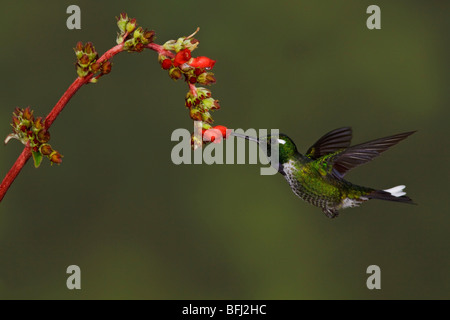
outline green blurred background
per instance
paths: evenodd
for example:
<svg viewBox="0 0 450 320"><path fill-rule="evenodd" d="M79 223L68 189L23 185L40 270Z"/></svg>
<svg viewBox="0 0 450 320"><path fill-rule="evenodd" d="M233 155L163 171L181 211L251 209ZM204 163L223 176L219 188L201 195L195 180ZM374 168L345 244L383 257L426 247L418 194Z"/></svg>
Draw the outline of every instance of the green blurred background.
<svg viewBox="0 0 450 320"><path fill-rule="evenodd" d="M158 65L155 52L123 53L113 58L113 71L96 84L81 88L51 128L53 146L64 155L63 165L51 167L46 160L37 171L30 160L0 205L0 298L56 299L450 299L449 174L449 80L448 1L229 1L51 1L4 1L0 27L4 30L0 53L2 80L0 103L0 137L10 134L10 118L14 107L33 106L36 115L46 115L75 78L73 46L79 41L92 41L100 54L114 45L117 30L115 16L124 11L157 33L157 44L191 34L198 25L200 45L195 54L218 59L214 70L218 81L211 89L215 98L220 99L222 109L214 113L215 122L233 128L278 128L292 137L303 152L327 131L342 126L354 127L354 144L409 130L419 131L374 161L351 172L347 177L354 182L379 189L406 183L408 194L420 205L412 206L374 200L359 208L342 211L340 217L330 221L318 209L298 199L281 176L260 176L260 165L174 165L171 161L171 132L177 128L193 128L183 103L187 87L182 81L174 83ZM15 140L1 149L0 168L2 179L24 147ZM81 267L83 289L71 291L66 288L66 267L73 264ZM66 29L66 9L71 3L81 6L82 30ZM372 4L380 5L382 30L366 29L366 8ZM366 268L373 263L381 268L381 290L366 289Z"/></svg>

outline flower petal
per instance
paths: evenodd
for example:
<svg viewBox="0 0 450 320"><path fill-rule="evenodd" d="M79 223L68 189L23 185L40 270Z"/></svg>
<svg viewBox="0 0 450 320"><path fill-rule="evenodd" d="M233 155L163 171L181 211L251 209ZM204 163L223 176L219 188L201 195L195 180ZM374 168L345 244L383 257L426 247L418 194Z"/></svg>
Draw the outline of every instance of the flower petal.
<svg viewBox="0 0 450 320"><path fill-rule="evenodd" d="M194 58L190 61L189 65L196 68L204 68L211 69L213 68L216 61L209 58L207 57L201 56L199 57Z"/></svg>

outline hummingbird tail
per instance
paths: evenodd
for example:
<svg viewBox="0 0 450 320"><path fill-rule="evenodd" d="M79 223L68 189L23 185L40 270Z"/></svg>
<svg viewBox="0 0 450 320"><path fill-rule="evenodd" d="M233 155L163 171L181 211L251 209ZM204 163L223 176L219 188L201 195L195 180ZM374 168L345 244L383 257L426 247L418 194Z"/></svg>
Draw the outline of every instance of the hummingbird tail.
<svg viewBox="0 0 450 320"><path fill-rule="evenodd" d="M407 196L406 197L406 192L403 191L405 187L405 185L400 185L398 186L384 190L375 190L366 196L370 199L377 199L391 201L415 204L412 199Z"/></svg>

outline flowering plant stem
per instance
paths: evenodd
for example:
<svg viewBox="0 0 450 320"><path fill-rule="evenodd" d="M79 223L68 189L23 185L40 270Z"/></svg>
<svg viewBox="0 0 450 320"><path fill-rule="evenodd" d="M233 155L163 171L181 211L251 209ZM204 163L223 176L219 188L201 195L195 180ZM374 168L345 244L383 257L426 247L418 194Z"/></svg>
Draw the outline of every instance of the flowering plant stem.
<svg viewBox="0 0 450 320"><path fill-rule="evenodd" d="M72 83L52 109L45 119L45 128L48 130L60 113L62 111L73 96L82 86L89 83L95 74L91 73L84 77L79 77ZM9 188L32 155L29 143L27 144L3 180L0 186L0 202L1 202ZM110 59L117 54L123 51L124 43L117 45L104 53L97 61L100 63ZM173 53L169 51L164 50L162 46L154 43L150 43L146 47L166 56L173 57Z"/></svg>
<svg viewBox="0 0 450 320"><path fill-rule="evenodd" d="M167 71L170 78L177 80L184 78L189 87L189 91L186 96L184 105L189 111L190 118L199 123L191 135L191 144L194 149L210 142L219 143L221 139L207 139L204 143L204 136L213 134L207 130L213 129L226 139L228 135L224 126L218 126L212 127L213 119L210 112L220 108L219 101L211 97L211 91L202 87L196 87L195 84L204 85L210 85L216 82L214 75L211 71L216 61L204 56L192 57L192 51L198 47L199 41L193 37L199 29L189 36L167 41L164 45L154 44L155 32L138 27L135 18L130 19L126 13L121 13L117 20L119 31L116 40L117 45L108 50L100 58L91 41L84 44L79 41L74 49L77 58L76 69L78 76L64 93L45 119L41 117L35 117L30 107L23 109L17 107L13 113L12 122L13 132L6 137L5 144L12 139L16 139L22 142L25 146L23 151L5 177L0 185L0 202L28 160L33 157L35 167L38 168L45 155L53 163L60 164L62 160L62 155L48 144L50 137L49 129L58 116L73 96L83 85L96 82L111 71L111 59L117 54L124 51L133 52L142 52L145 48L157 52L161 68Z"/></svg>

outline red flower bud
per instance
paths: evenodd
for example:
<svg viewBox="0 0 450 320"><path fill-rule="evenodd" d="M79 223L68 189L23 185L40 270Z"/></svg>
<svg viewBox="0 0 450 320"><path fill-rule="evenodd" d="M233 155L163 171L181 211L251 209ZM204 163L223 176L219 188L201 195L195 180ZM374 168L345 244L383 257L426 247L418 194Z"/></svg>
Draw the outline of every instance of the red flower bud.
<svg viewBox="0 0 450 320"><path fill-rule="evenodd" d="M43 144L42 146L41 144L40 151L41 153L46 156L49 156L53 151L50 145L48 144Z"/></svg>
<svg viewBox="0 0 450 320"><path fill-rule="evenodd" d="M40 129L42 129L44 124L43 125L43 121L42 117L37 117L35 121L35 128L39 130Z"/></svg>
<svg viewBox="0 0 450 320"><path fill-rule="evenodd" d="M93 63L92 63L90 67L91 71L95 73L99 71L100 69L100 65L97 61Z"/></svg>
<svg viewBox="0 0 450 320"><path fill-rule="evenodd" d="M196 68L203 68L212 69L216 61L209 58L208 57L200 56L201 57L193 58L189 65Z"/></svg>
<svg viewBox="0 0 450 320"><path fill-rule="evenodd" d="M33 111L29 108L31 107L28 107L23 110L23 113L22 117L27 120L33 121Z"/></svg>
<svg viewBox="0 0 450 320"><path fill-rule="evenodd" d="M107 74L111 71L112 65L110 61L108 61L104 62L101 66L101 70L102 74Z"/></svg>
<svg viewBox="0 0 450 320"><path fill-rule="evenodd" d="M20 120L15 116L12 117L13 124L15 127L19 126L20 122Z"/></svg>
<svg viewBox="0 0 450 320"><path fill-rule="evenodd" d="M55 151L53 151L50 155L49 157L51 162L54 163L58 164L62 163L62 156L59 152Z"/></svg>
<svg viewBox="0 0 450 320"><path fill-rule="evenodd" d="M203 73L204 73L204 70L201 68L196 68L194 71L195 76L197 76L197 77Z"/></svg>
<svg viewBox="0 0 450 320"><path fill-rule="evenodd" d="M82 67L86 67L88 66L90 61L89 62L89 58L87 54L83 54L81 58L79 59L79 63Z"/></svg>
<svg viewBox="0 0 450 320"><path fill-rule="evenodd" d="M85 45L84 50L86 54L89 54L95 52L95 50L92 42L87 42Z"/></svg>
<svg viewBox="0 0 450 320"><path fill-rule="evenodd" d="M187 62L191 59L191 51L188 49L184 49L180 51L175 55L174 62L173 61L174 66L179 66Z"/></svg>
<svg viewBox="0 0 450 320"><path fill-rule="evenodd" d="M81 41L80 40L77 44L75 49L77 50L75 51L83 51L83 45Z"/></svg>
<svg viewBox="0 0 450 320"><path fill-rule="evenodd" d="M134 47L134 51L138 52L142 52L143 51L145 47L143 43L142 42L138 42Z"/></svg>
<svg viewBox="0 0 450 320"><path fill-rule="evenodd" d="M148 40L146 41L152 42L155 38L155 31L151 30L151 31L146 30L144 33L144 38Z"/></svg>
<svg viewBox="0 0 450 320"><path fill-rule="evenodd" d="M37 133L37 140L42 143L45 143L49 141L50 139L50 134L47 130L43 129Z"/></svg>
<svg viewBox="0 0 450 320"><path fill-rule="evenodd" d="M172 66L172 61L170 59L166 59L162 61L161 65L164 70L167 70L171 68Z"/></svg>
<svg viewBox="0 0 450 320"><path fill-rule="evenodd" d="M197 78L195 77L190 77L189 80L190 85L191 84L195 84L197 82Z"/></svg>

